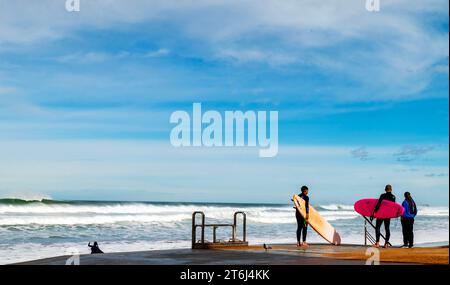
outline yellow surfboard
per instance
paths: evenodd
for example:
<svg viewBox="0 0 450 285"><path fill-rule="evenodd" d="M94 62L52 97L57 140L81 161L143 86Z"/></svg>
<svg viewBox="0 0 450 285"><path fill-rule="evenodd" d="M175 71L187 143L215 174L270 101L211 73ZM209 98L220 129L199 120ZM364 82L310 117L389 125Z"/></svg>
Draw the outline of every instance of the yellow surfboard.
<svg viewBox="0 0 450 285"><path fill-rule="evenodd" d="M309 204L309 215L308 224L321 236L330 243L338 246L341 242L340 236L334 228ZM305 201L300 197L298 195L294 195L293 198L294 204L297 209L302 216L306 217Z"/></svg>

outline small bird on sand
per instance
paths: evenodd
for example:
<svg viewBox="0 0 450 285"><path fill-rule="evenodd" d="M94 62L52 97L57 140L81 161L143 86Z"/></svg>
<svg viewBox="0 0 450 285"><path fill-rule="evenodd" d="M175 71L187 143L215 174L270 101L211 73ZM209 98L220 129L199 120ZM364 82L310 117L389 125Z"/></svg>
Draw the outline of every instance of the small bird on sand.
<svg viewBox="0 0 450 285"><path fill-rule="evenodd" d="M273 248L269 246L264 243L263 246L265 250L266 251L270 249L271 249Z"/></svg>

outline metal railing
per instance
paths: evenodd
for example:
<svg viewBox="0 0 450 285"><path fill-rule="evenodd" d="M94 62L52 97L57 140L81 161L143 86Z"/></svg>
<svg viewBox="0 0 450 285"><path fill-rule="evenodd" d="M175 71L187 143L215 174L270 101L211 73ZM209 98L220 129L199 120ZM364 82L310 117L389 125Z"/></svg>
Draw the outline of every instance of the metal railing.
<svg viewBox="0 0 450 285"><path fill-rule="evenodd" d="M193 213L192 220L192 247L193 249L196 243L196 233L197 227L198 225L196 223L196 215L200 214L202 218L202 225L206 224L205 223L205 215L204 213L200 211L197 211ZM205 229L203 225L201 228L201 243L203 244L205 240Z"/></svg>
<svg viewBox="0 0 450 285"><path fill-rule="evenodd" d="M368 223L373 229L376 229L375 225L373 225L373 224L367 217L363 216L364 220L365 218L364 225L364 245L367 245L367 241L369 241L373 246L376 242L376 240L371 234L368 230L367 227ZM380 232L380 236L386 241L386 237L382 234ZM388 242L386 243L390 246L392 246L390 242Z"/></svg>
<svg viewBox="0 0 450 285"><path fill-rule="evenodd" d="M246 215L244 212L240 211L234 213L233 224L206 224L205 220L205 215L202 211L197 211L192 213L192 248L196 248L197 245L203 246L207 244L220 244L220 242L217 238L217 229L221 227L231 227L232 231L232 237L228 243L238 243L245 244L247 243L246 238ZM242 241L237 239L237 225L238 215L242 215L243 237ZM205 240L205 229L208 227L212 228L212 243ZM197 236L196 238L197 230L200 226L201 232L201 237L199 241L197 241ZM197 224L197 215L201 215L201 224Z"/></svg>

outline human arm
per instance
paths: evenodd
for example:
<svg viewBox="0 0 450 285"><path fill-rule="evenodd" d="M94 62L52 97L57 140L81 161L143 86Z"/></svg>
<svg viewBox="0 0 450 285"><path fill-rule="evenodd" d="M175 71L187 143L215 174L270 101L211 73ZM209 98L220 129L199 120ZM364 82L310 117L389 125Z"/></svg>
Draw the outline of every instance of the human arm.
<svg viewBox="0 0 450 285"><path fill-rule="evenodd" d="M409 205L407 201L405 201L407 200L403 201L402 206L404 210L404 212L401 218L405 217L403 216L408 216L409 214Z"/></svg>
<svg viewBox="0 0 450 285"><path fill-rule="evenodd" d="M381 195L378 200L376 206L375 205L372 215L373 217L375 214L379 209L381 205L381 203L384 197L382 196L384 195Z"/></svg>
<svg viewBox="0 0 450 285"><path fill-rule="evenodd" d="M305 208L306 214L305 219L308 220L309 218L309 197L307 196L305 196Z"/></svg>

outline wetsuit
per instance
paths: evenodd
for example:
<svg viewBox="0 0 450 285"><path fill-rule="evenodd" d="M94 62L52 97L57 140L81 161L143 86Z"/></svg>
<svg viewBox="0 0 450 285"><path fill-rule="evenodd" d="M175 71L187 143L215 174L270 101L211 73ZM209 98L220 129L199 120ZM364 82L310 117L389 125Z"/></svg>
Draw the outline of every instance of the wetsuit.
<svg viewBox="0 0 450 285"><path fill-rule="evenodd" d="M300 242L301 235L303 238L303 242L307 241L306 240L307 232L307 225L308 225L305 219L300 213L297 209L296 211L297 229L297 242ZM303 199L305 202L305 207L306 213L309 213L309 197L306 195L303 194L299 194L299 197Z"/></svg>
<svg viewBox="0 0 450 285"><path fill-rule="evenodd" d="M388 243L390 238L390 219L378 219L377 218L375 227L376 229L376 240L377 244L380 240L381 232L381 226L384 222L384 224L386 235L386 243ZM382 194L379 199L374 209L374 213L376 213L380 207L383 200L387 200L393 202L395 202L395 197L391 192L387 192L383 194Z"/></svg>
<svg viewBox="0 0 450 285"><path fill-rule="evenodd" d="M100 254L104 252L98 247L98 244L91 245L90 242L88 245L91 249L91 254Z"/></svg>

